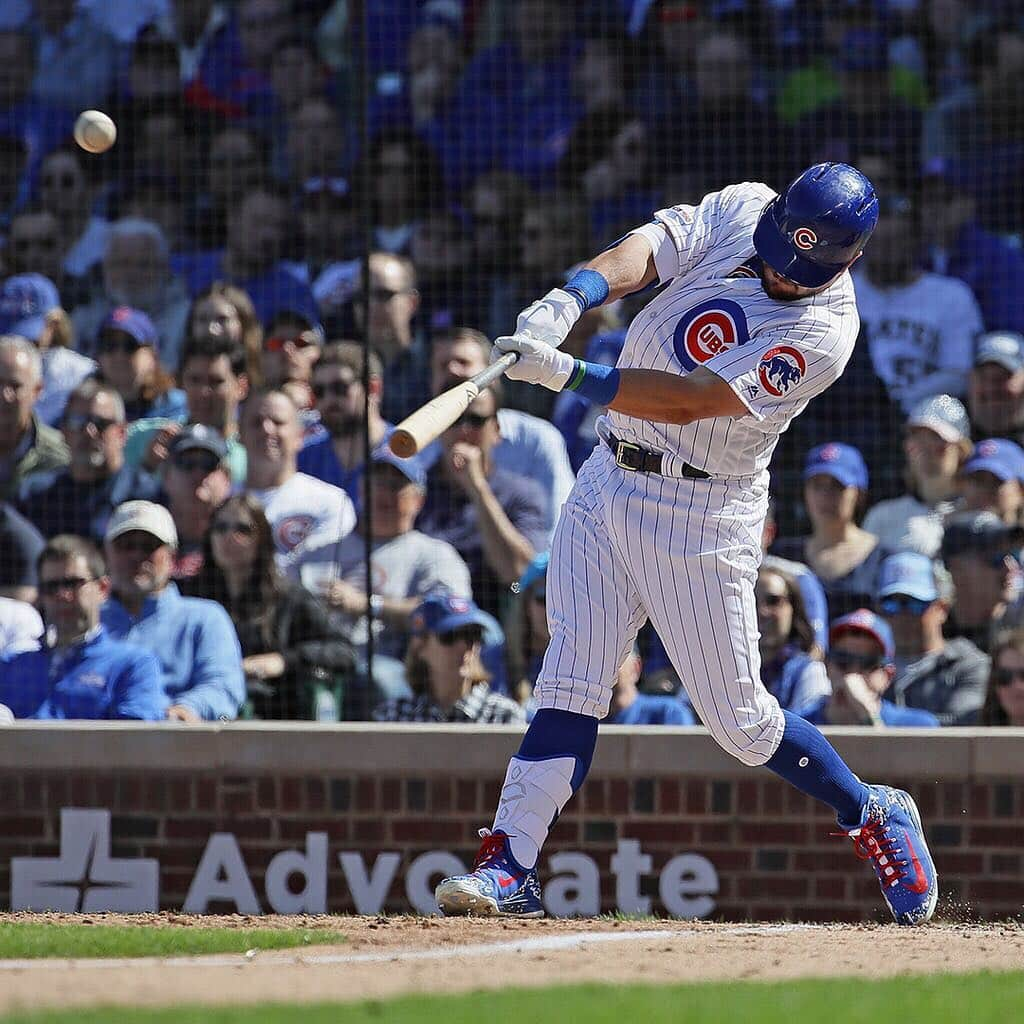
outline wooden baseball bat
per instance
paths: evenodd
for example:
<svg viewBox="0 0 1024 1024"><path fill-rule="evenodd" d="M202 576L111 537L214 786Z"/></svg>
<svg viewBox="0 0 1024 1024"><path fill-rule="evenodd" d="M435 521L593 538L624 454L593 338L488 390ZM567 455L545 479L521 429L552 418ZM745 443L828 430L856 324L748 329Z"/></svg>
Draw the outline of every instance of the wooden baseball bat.
<svg viewBox="0 0 1024 1024"><path fill-rule="evenodd" d="M455 422L482 391L504 373L518 358L518 353L507 353L472 378L457 385L439 395L400 422L391 436L389 443L391 451L400 458L408 458L420 452Z"/></svg>

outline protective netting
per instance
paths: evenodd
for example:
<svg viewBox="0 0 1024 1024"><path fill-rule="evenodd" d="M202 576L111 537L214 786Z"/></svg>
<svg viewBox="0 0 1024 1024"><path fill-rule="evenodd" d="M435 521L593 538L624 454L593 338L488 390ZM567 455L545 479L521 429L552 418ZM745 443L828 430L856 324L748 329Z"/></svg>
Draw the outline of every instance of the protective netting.
<svg viewBox="0 0 1024 1024"><path fill-rule="evenodd" d="M855 273L863 331L844 377L785 432L772 465L778 551L805 563L839 541L804 502L807 452L833 442L858 448L868 469L850 516L900 495L917 506L875 513L879 557L907 547L938 560L944 518L958 503L1016 525L1024 498L1024 453L1001 448L968 485L956 473L976 441L1024 436L1024 202L1018 182L1024 149L1024 22L1015 1L595 0L78 0L6 0L0 12L0 333L24 337L42 351L42 393L36 398L32 361L12 342L1 343L0 498L32 525L6 526L3 594L34 601L34 535L80 534L103 546L114 508L132 498L168 506L178 535L170 574L182 591L225 603L241 641L250 713L270 717L442 717L500 720L523 713L490 698L527 699L543 647L543 557L573 476L595 445L596 407L513 382L483 400L413 468L374 460L369 501L363 460L394 424L434 394L485 366L489 339L512 331L518 311L655 212L743 180L780 188L811 162L852 162L874 182L882 221ZM577 357L613 363L629 325L656 290L587 312L565 345ZM811 565L823 577L864 576L839 590L834 612L878 601L876 582L841 553ZM630 683L671 692L679 686L657 640L645 628ZM71 137L77 114L92 107L111 115L118 139L106 153L86 153ZM460 680L449 695L424 699L432 673ZM115 595L132 590L130 567L110 565ZM925 417L920 403L942 393L962 399L967 412L944 400ZM412 614L425 594L454 593L452 601ZM986 646L989 623L960 631ZM198 713L232 717L229 698ZM182 701L197 680L180 669ZM378 551L367 573L368 533ZM936 436L946 448L921 454Z"/></svg>

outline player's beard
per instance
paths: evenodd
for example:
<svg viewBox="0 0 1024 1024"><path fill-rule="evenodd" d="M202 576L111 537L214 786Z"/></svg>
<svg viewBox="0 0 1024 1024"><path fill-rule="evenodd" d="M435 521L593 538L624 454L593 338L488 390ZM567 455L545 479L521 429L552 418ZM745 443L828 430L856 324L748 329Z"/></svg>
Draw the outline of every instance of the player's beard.
<svg viewBox="0 0 1024 1024"><path fill-rule="evenodd" d="M774 290L775 286L767 276L765 266L762 264L759 275L761 280L762 288L767 296L775 301L782 302L790 302L799 300L808 297L804 294L798 294L780 293Z"/></svg>

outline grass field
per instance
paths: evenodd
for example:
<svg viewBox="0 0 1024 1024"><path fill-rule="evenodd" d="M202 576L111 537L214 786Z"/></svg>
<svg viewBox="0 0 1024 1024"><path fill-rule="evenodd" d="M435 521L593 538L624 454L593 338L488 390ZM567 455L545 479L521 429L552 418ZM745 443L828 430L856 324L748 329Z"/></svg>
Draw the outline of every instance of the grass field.
<svg viewBox="0 0 1024 1024"><path fill-rule="evenodd" d="M0 923L0 959L75 958L110 958L228 953L244 953L251 949L263 950L289 948L298 946L343 943L346 939L342 933L315 929L230 929L210 927L178 928L40 923Z"/></svg>
<svg viewBox="0 0 1024 1024"><path fill-rule="evenodd" d="M413 997L385 1002L273 1006L206 1009L179 1007L157 1011L96 1009L8 1016L4 1024L294 1024L381 1024L474 1024L500 1016L537 1024L624 1024L641 1019L646 1024L729 1024L747 1021L765 1024L876 1024L882 1019L907 1024L1007 1024L1024 1018L1024 971L1004 974L928 975L872 982L849 979L764 983L759 982L653 987L578 986L449 997Z"/></svg>

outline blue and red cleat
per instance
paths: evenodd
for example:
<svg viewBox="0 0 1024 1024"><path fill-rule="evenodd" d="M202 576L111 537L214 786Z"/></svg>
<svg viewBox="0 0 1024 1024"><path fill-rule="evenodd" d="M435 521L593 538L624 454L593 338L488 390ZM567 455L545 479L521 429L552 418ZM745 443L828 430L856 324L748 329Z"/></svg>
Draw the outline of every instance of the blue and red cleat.
<svg viewBox="0 0 1024 1024"><path fill-rule="evenodd" d="M540 886L535 868L525 872L515 861L508 847L508 838L504 833L481 829L479 834L483 840L470 873L450 877L441 881L435 891L435 899L445 916L511 916L523 918L539 918L544 916Z"/></svg>
<svg viewBox="0 0 1024 1024"><path fill-rule="evenodd" d="M926 842L918 809L910 795L904 791L884 786L869 786L869 796L859 824L851 828L840 823L844 830L841 834L851 837L857 857L870 861L878 879L883 895L896 922L902 925L917 925L928 921L934 913L938 896L937 875Z"/></svg>

